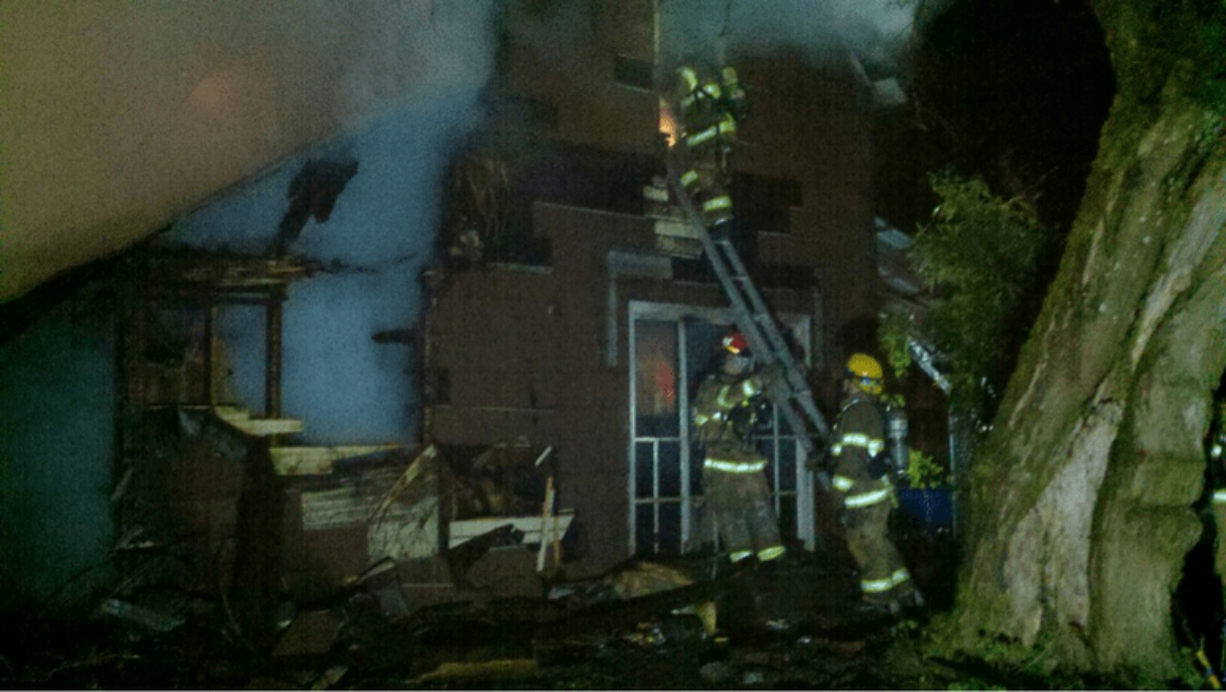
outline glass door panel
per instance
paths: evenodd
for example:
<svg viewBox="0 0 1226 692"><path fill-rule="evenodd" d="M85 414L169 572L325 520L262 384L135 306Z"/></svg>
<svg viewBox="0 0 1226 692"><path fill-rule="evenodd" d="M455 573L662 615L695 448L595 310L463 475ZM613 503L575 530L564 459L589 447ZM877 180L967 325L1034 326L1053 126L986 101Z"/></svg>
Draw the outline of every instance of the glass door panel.
<svg viewBox="0 0 1226 692"><path fill-rule="evenodd" d="M701 487L702 449L690 440L689 404L700 382L720 365L719 343L733 326L730 311L632 302L630 311L631 403L630 485L631 505L631 553L674 554L690 550L712 539L712 532L701 530L703 506ZM790 539L812 535L803 525L811 513L811 485L805 472L798 466L799 450L796 438L773 406L769 408L754 430L754 442L769 462L766 472L783 535ZM790 328L806 327L805 317L784 320ZM810 503L807 512L799 505Z"/></svg>

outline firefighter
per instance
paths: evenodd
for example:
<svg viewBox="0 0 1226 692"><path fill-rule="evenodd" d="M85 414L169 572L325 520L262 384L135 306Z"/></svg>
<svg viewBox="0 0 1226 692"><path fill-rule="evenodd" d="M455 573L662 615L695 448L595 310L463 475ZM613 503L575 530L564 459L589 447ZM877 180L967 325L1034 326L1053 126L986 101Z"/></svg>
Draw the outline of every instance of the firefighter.
<svg viewBox="0 0 1226 692"><path fill-rule="evenodd" d="M908 571L890 538L888 529L891 510L896 501L889 476L890 464L886 447L886 422L878 398L882 391L883 370L877 360L862 353L855 353L847 362L843 383L844 397L834 429L830 453L834 463L833 490L841 508L840 520L845 528L848 547L859 568L862 599L870 608L883 608L896 615L903 607L919 607L922 601Z"/></svg>
<svg viewBox="0 0 1226 692"><path fill-rule="evenodd" d="M717 236L726 235L733 216L732 201L727 190L731 179L730 158L736 135L737 121L748 115L748 101L733 67L723 67L717 76L708 74L693 66L684 65L677 70L678 91L676 101L681 131L678 145L684 164L681 184L700 210L707 227Z"/></svg>
<svg viewBox="0 0 1226 692"><path fill-rule="evenodd" d="M744 335L735 331L722 340L723 361L720 370L710 375L701 383L695 398L693 417L697 440L705 447L702 480L705 497L717 521L720 537L732 563L738 563L754 555L762 563L780 557L785 552L764 471L768 461L753 446L750 432L763 394L778 386L784 374L779 363L752 374L754 362Z"/></svg>

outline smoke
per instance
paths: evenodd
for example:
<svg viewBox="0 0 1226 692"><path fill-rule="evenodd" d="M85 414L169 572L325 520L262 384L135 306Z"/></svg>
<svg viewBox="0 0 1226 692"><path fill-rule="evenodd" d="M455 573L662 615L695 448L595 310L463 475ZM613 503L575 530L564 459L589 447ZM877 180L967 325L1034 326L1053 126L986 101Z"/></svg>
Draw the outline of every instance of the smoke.
<svg viewBox="0 0 1226 692"><path fill-rule="evenodd" d="M405 99L412 100L420 90L446 90L470 91L481 87L489 78L493 65L492 10L494 3L465 0L418 0L414 2L364 3L342 2L339 6L360 25L366 27L360 46L360 55L342 80L341 91L345 105L342 117L347 123L374 114L385 108L395 108Z"/></svg>
<svg viewBox="0 0 1226 692"><path fill-rule="evenodd" d="M213 65L230 63L228 71L208 76L201 83L217 82L217 88L200 93L202 99L218 108L222 99L248 97L224 88L229 73L241 73L255 66L270 76L266 84L272 100L287 109L278 113L280 119L322 115L345 130L396 108L402 99L414 99L422 90L440 87L467 88L484 83L490 75L492 48L490 37L493 3L462 0L382 0L375 2L353 2L346 0L281 0L237 2L214 0L190 16L204 25L185 30L180 24L189 18L172 9L166 19L193 49L191 62ZM143 39L148 27L143 25L132 38Z"/></svg>
<svg viewBox="0 0 1226 692"><path fill-rule="evenodd" d="M715 50L722 42L729 56L737 52L758 53L784 46L798 49L817 62L835 50L850 49L882 60L909 37L913 19L914 3L897 0L660 0L661 29L666 51L673 59L691 54L716 60Z"/></svg>
<svg viewBox="0 0 1226 692"><path fill-rule="evenodd" d="M433 2L314 3L314 11L336 23L342 39L330 39L350 45L361 36L362 54L349 62L338 88L344 125L341 134L286 161L272 172L176 223L163 242L214 251L265 254L290 203L286 196L291 181L308 159L355 159L360 168L338 197L327 223L309 220L289 252L322 264L325 272L291 285L284 313L282 415L302 419L306 425L299 444L357 444L412 440L418 404L414 368L416 344L378 344L371 337L379 332L412 328L422 317L424 300L418 277L433 258L435 235L441 221L447 164L483 119L477 99L493 68L492 3L437 0ZM264 409L264 325L262 309L235 307L224 310L220 324L232 372L229 384L239 403L258 413Z"/></svg>

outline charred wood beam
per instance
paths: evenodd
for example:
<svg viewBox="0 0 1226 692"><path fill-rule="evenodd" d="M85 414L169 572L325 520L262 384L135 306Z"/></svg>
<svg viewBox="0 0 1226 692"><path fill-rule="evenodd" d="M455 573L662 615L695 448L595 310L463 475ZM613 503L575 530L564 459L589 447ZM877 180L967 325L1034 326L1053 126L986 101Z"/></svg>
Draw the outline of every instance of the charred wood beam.
<svg viewBox="0 0 1226 692"><path fill-rule="evenodd" d="M282 346L283 312L283 302L287 296L284 286L272 291L267 303L266 322L267 333L266 350L266 395L265 418L279 418L281 414Z"/></svg>
<svg viewBox="0 0 1226 692"><path fill-rule="evenodd" d="M215 255L193 252L189 254L169 253L154 253L133 261L137 267L138 273L146 278L148 284L164 286L204 286L216 288L258 290L311 276L318 268L316 264L291 258L279 260L232 255Z"/></svg>
<svg viewBox="0 0 1226 692"><path fill-rule="evenodd" d="M259 441L246 439L247 453L243 460L243 487L238 501L236 526L237 552L232 574L234 614L246 640L258 650L268 650L274 642L275 630L272 613L277 601L280 585L279 560L282 544L285 495L272 468L267 446Z"/></svg>
<svg viewBox="0 0 1226 692"><path fill-rule="evenodd" d="M214 375L215 343L216 306L206 298L202 305L204 323L203 330L202 356L204 373L203 392L203 399L206 404L212 405L215 401Z"/></svg>
<svg viewBox="0 0 1226 692"><path fill-rule="evenodd" d="M324 160L309 159L291 182L286 196L291 200L289 208L279 224L278 232L268 253L276 259L285 256L290 246L297 240L306 224L312 217L319 223L324 223L329 219L338 198L359 168L358 161L346 157L340 160Z"/></svg>

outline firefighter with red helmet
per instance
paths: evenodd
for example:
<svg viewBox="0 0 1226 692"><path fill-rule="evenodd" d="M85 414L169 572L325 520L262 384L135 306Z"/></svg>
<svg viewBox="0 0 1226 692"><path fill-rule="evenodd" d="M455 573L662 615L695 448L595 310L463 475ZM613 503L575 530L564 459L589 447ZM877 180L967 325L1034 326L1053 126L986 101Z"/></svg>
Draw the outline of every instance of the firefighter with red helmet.
<svg viewBox="0 0 1226 692"><path fill-rule="evenodd" d="M736 136L737 122L748 115L747 97L739 82L735 69L728 65L714 75L694 65L684 65L677 69L677 94L675 100L681 128L678 147L686 164L681 179L682 185L698 207L708 228L717 234L725 233L733 217L732 200L728 193L730 178L729 162Z"/></svg>
<svg viewBox="0 0 1226 692"><path fill-rule="evenodd" d="M922 599L889 535L889 517L895 502L894 490L890 480L890 463L886 448L886 419L878 399L882 392L883 369L877 360L863 353L854 353L847 362L843 382L844 397L833 432L830 453L834 463L832 486L841 510L840 520L845 528L848 547L859 567L862 599L866 604L896 613L903 607L922 605Z"/></svg>
<svg viewBox="0 0 1226 692"><path fill-rule="evenodd" d="M784 374L778 364L753 373L754 361L744 334L735 332L722 339L722 367L703 381L696 394L693 415L696 438L704 447L702 482L704 494L717 522L720 538L733 564L755 555L761 563L777 558L785 552L764 471L768 461L753 445L750 433L762 394L777 386Z"/></svg>

